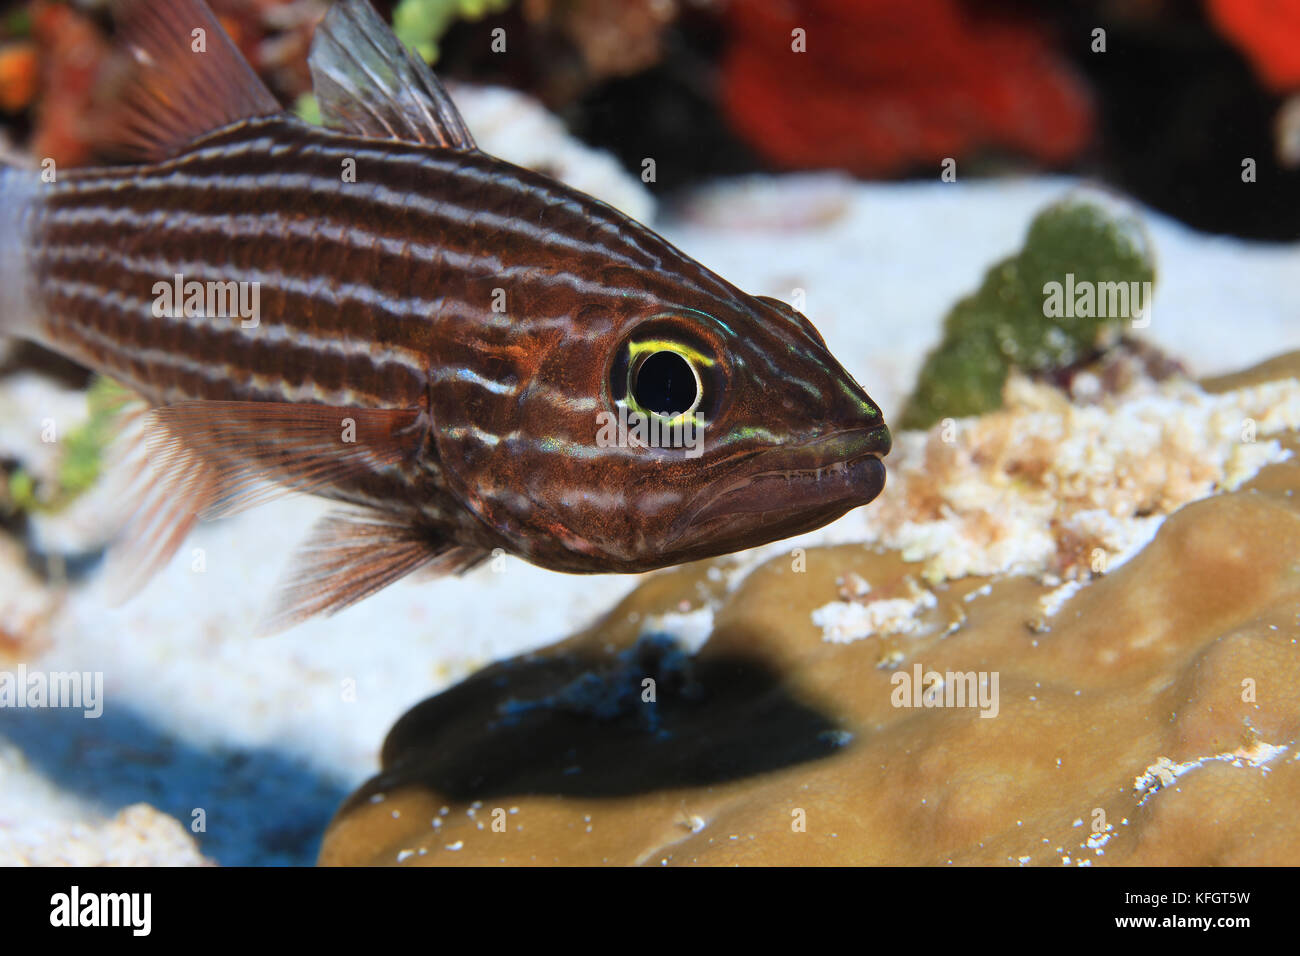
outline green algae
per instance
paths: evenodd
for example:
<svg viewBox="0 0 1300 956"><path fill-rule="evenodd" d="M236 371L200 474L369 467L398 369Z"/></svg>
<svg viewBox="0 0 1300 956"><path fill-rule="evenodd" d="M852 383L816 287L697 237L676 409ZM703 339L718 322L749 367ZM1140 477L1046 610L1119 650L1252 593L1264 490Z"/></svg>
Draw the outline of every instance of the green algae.
<svg viewBox="0 0 1300 956"><path fill-rule="evenodd" d="M393 12L393 32L404 44L413 49L429 63L435 63L439 55L438 41L457 19L476 20L502 11L509 6L510 0L401 0Z"/></svg>
<svg viewBox="0 0 1300 956"><path fill-rule="evenodd" d="M37 483L31 474L19 468L8 479L8 507L17 512L55 512L64 508L96 483L102 472L106 449L118 433L119 415L125 402L132 397L131 393L113 380L102 376L95 379L87 394L88 416L85 422L68 433L61 443L62 447L53 486Z"/></svg>
<svg viewBox="0 0 1300 956"><path fill-rule="evenodd" d="M317 99L313 93L304 93L297 98L293 108L294 113L301 119L308 123L318 126L324 125L323 118Z"/></svg>
<svg viewBox="0 0 1300 956"><path fill-rule="evenodd" d="M1033 374L1064 368L1088 356L1108 334L1130 324L1145 324L1128 292L1132 289L1149 308L1150 285L1155 279L1154 255L1138 220L1115 215L1093 202L1068 198L1041 211L1031 223L1022 251L990 267L979 290L958 302L945 318L943 340L927 358L900 422L903 429L927 428L943 418L982 414L1000 406L1003 386L1012 368Z"/></svg>

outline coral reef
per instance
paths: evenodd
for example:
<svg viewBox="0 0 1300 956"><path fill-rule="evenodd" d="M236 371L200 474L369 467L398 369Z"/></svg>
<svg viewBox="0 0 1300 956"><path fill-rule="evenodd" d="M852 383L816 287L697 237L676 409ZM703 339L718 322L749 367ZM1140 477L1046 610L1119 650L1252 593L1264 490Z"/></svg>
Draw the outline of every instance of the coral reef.
<svg viewBox="0 0 1300 956"><path fill-rule="evenodd" d="M121 407L131 396L121 386L103 377L96 379L86 396L88 412L86 419L63 435L57 435L58 423L50 419L49 432L41 441L56 448L57 464L46 482L40 487L32 474L20 467L8 477L7 496L0 494L0 501L8 508L20 511L60 511L95 485L101 473L106 452L118 430L116 424Z"/></svg>
<svg viewBox="0 0 1300 956"><path fill-rule="evenodd" d="M629 75L654 65L662 56L665 30L678 15L678 3L674 0L624 0L616 5L598 0L522 0L522 10L525 22L539 35L553 34L579 53L588 82Z"/></svg>
<svg viewBox="0 0 1300 956"><path fill-rule="evenodd" d="M393 10L394 31L400 40L418 52L428 63L436 62L439 53L437 42L451 25L459 18L477 19L504 9L511 0L401 0Z"/></svg>
<svg viewBox="0 0 1300 956"><path fill-rule="evenodd" d="M122 810L111 820L93 824L78 822L61 827L52 826L28 832L23 841L0 839L0 865L53 866L89 867L94 866L190 866L211 865L200 852L193 839L175 819L145 804L137 804Z"/></svg>
<svg viewBox="0 0 1300 956"><path fill-rule="evenodd" d="M200 851L193 836L176 818L145 803L132 803L106 815L103 808L69 793L35 770L23 752L0 738L0 779L6 783L0 797L0 866L190 866L210 864Z"/></svg>
<svg viewBox="0 0 1300 956"><path fill-rule="evenodd" d="M1114 501L1125 501L1137 485L1159 530L1133 557L1068 584L1003 573L932 583L896 549L855 544L797 550L754 566L737 557L652 575L597 625L548 650L495 665L408 713L388 736L381 772L348 800L325 835L322 864L642 863L1003 864L1295 864L1300 861L1300 830L1291 811L1300 792L1300 575L1300 352L1257 369L1165 395L1166 414L1112 441L1152 442L1151 430L1175 442L1214 420L1259 411L1235 439L1267 450L1211 456L1203 474L1187 472L1198 454L1171 455L1161 440L1147 446L1145 465L1115 485ZM969 423L953 440L971 456L981 431L1011 434L1030 420L1022 407ZM888 604L859 631L832 631L823 608ZM994 498L1022 478L1005 456L982 472ZM1117 425L1144 398L1104 399ZM940 469L933 493L966 475L966 496L977 477ZM983 544L996 553L1000 531L990 526ZM1228 434L1211 426L1206 441L1223 446ZM1040 442L1041 462L1051 463L1058 448ZM1170 388L1148 383L1146 397Z"/></svg>
<svg viewBox="0 0 1300 956"><path fill-rule="evenodd" d="M22 661L44 649L48 642L50 621L58 609L58 595L43 586L39 578L27 567L24 550L18 542L6 537L0 539L0 669L15 661Z"/></svg>
<svg viewBox="0 0 1300 956"><path fill-rule="evenodd" d="M38 58L34 45L25 39L0 46L0 109L7 113L15 113L27 107L35 96L37 88Z"/></svg>
<svg viewBox="0 0 1300 956"><path fill-rule="evenodd" d="M1081 152L1091 134L1091 107L1083 85L1059 59L1038 24L995 14L959 0L922 0L904 6L885 0L809 0L775 5L763 0L735 0L725 10L731 38L723 66L722 102L726 113L741 134L770 161L785 167L838 168L869 176L896 174L921 165L936 172L945 157L964 159L993 148L1017 152L1047 164L1062 164ZM795 31L802 31L806 53L794 49Z"/></svg>
<svg viewBox="0 0 1300 956"><path fill-rule="evenodd" d="M90 159L88 117L101 65L108 55L109 43L87 17L70 6L41 0L31 7L31 35L40 60L39 97L35 105L35 130L29 149L33 156L53 159L60 165L81 163Z"/></svg>
<svg viewBox="0 0 1300 956"><path fill-rule="evenodd" d="M889 491L875 507L859 512L853 538L899 551L930 582L978 574L1014 573L1069 580L1115 568L1147 543L1165 515L1215 492L1234 490L1263 466L1284 460L1286 452L1275 435L1300 426L1300 387L1289 377L1212 396L1187 380L1136 381L1127 392L1085 404L1068 401L1058 389L1016 377L1008 383L1006 408L983 416L952 421L925 433L902 433L891 456Z"/></svg>
<svg viewBox="0 0 1300 956"><path fill-rule="evenodd" d="M1086 357L1099 343L1102 333L1120 328L1123 323L1141 318L1134 293L1142 297L1147 309L1155 271L1153 253L1137 219L1113 215L1093 202L1067 199L1044 210L1033 220L1021 252L990 267L979 290L956 304L945 319L943 341L928 357L900 422L903 428L925 428L945 416L969 416L997 408L1010 369L1039 373L1064 368Z"/></svg>
<svg viewBox="0 0 1300 956"><path fill-rule="evenodd" d="M1300 3L1295 0L1207 0L1206 8L1211 20L1220 32L1247 55L1253 67L1265 84L1279 92L1300 87L1300 47L1295 40L1300 33Z"/></svg>

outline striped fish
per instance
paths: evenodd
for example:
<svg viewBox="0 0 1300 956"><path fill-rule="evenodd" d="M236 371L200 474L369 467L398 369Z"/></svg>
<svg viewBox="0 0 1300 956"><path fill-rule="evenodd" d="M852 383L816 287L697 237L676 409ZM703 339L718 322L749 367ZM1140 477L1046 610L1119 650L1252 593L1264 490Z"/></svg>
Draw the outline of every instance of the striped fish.
<svg viewBox="0 0 1300 956"><path fill-rule="evenodd" d="M317 28L309 63L326 127L311 126L281 109L200 0L127 0L115 9L129 61L104 138L122 164L65 171L4 170L0 184L0 328L43 344L130 387L151 409L140 426L149 460L146 487L118 552L143 576L171 556L197 518L227 514L288 490L339 501L295 561L271 627L341 609L415 570L462 572L498 550L562 572L637 572L739 550L817 528L880 493L890 438L879 409L832 356L809 320L779 301L745 294L636 222L582 192L482 153L428 65L405 49L365 0L338 2Z"/></svg>

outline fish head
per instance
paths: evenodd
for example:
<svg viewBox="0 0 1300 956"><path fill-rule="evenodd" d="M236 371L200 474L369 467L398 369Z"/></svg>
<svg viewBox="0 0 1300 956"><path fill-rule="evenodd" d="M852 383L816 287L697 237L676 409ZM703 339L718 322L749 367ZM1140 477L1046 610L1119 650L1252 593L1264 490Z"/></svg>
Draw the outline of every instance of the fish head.
<svg viewBox="0 0 1300 956"><path fill-rule="evenodd" d="M643 514L637 529L646 548L671 564L737 551L813 530L872 500L882 490L891 438L880 409L833 356L812 323L789 305L771 298L742 296L695 309L683 307L659 313L631 326L614 352L607 383L609 400L653 421L668 419L655 455L626 466L625 476L649 501L664 500L664 512Z"/></svg>
<svg viewBox="0 0 1300 956"><path fill-rule="evenodd" d="M535 365L495 419L493 440L443 453L444 466L455 474L466 503L505 548L541 566L577 572L642 571L737 551L815 529L874 498L883 488L890 435L879 408L833 356L811 322L785 303L740 292L683 295L680 283L664 294L587 304L575 311L570 329L532 342ZM462 416L464 429L474 412L449 402L445 414Z"/></svg>

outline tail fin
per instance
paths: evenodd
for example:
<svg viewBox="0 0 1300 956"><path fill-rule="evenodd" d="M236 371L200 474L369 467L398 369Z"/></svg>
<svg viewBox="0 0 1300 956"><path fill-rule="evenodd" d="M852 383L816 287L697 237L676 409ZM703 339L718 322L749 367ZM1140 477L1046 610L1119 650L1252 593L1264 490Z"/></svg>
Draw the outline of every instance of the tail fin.
<svg viewBox="0 0 1300 956"><path fill-rule="evenodd" d="M33 212L39 199L41 184L39 170L0 165L0 336L32 337L38 328L39 318L27 256L28 242Z"/></svg>

